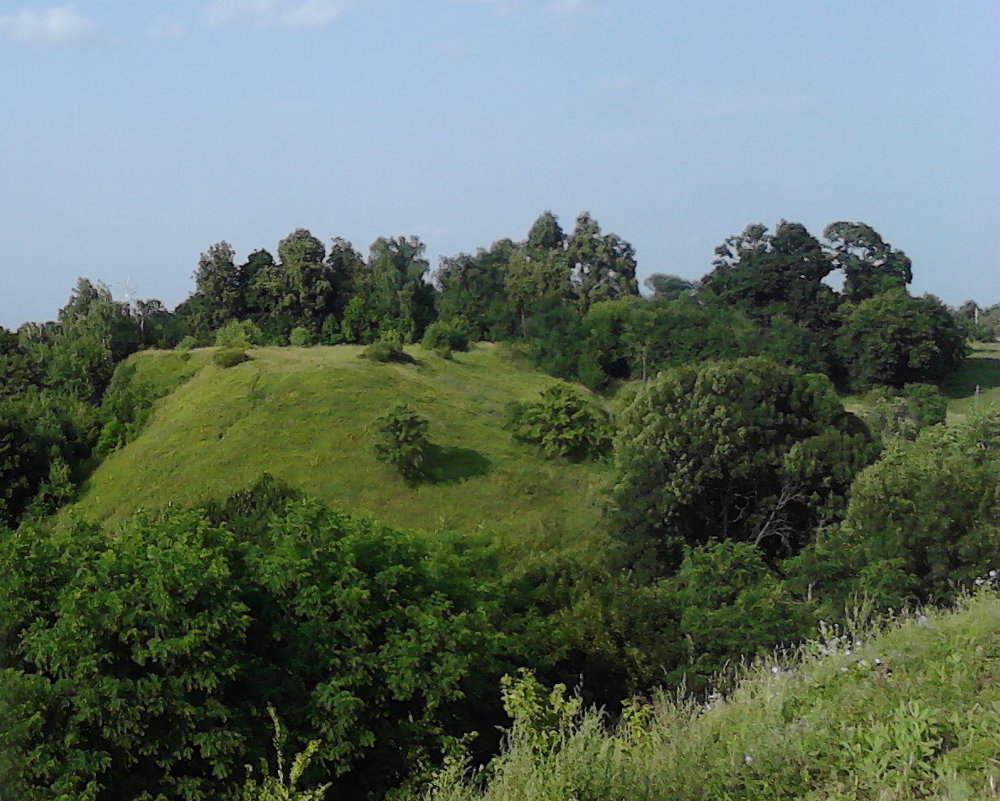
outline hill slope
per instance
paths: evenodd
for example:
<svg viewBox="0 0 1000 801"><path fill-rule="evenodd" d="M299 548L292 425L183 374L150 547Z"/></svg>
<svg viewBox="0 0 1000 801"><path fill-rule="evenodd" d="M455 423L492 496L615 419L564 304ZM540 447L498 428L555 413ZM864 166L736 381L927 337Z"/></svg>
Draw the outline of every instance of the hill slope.
<svg viewBox="0 0 1000 801"><path fill-rule="evenodd" d="M264 348L251 351L252 360L225 370L211 364L206 351L195 351L186 362L177 353L147 351L131 357L139 378L166 389L181 384L158 402L149 425L133 443L108 457L88 480L73 511L102 520L118 520L140 507L148 509L221 497L250 483L264 471L332 506L411 530L479 532L517 550L593 548L599 514L599 489L608 469L602 465L546 461L534 447L516 443L503 427L505 404L534 397L555 380L523 365L500 346L484 345L447 361L414 347L419 364L378 364L359 358L360 347ZM429 481L408 485L394 469L376 461L371 453L373 420L403 401L430 420L429 437L434 444L432 477Z"/></svg>
<svg viewBox="0 0 1000 801"><path fill-rule="evenodd" d="M789 665L764 663L749 671L730 697L703 705L660 697L651 707L632 708L628 724L612 729L596 711L567 720L561 704L523 687L512 697L522 712L509 737L505 752L486 775L485 785L459 769L443 775L430 801L599 801L719 800L832 799L1000 799L1000 683L1000 599L989 591L948 612L933 611L857 641L840 635L806 647L804 658Z"/></svg>

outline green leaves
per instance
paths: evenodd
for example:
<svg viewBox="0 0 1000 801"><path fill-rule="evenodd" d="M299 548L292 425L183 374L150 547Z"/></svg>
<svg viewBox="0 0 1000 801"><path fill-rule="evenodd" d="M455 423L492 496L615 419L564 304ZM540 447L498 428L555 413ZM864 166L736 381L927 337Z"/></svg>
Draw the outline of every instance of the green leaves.
<svg viewBox="0 0 1000 801"><path fill-rule="evenodd" d="M428 426L428 421L414 412L405 404L400 404L389 413L379 418L375 422L377 437L373 450L377 459L395 466L405 478L412 480L419 479L423 475L429 441L426 434Z"/></svg>
<svg viewBox="0 0 1000 801"><path fill-rule="evenodd" d="M508 409L507 427L511 430L515 439L540 445L546 457L578 460L603 457L610 449L612 430L610 419L606 412L584 399L566 384L556 384L543 391L538 401L512 404Z"/></svg>
<svg viewBox="0 0 1000 801"><path fill-rule="evenodd" d="M266 481L249 495L210 511L168 512L156 520L139 516L111 535L90 524L77 524L61 535L26 529L0 537L0 786L4 798L143 799L163 797L203 801L225 797L242 784L238 766L258 763L271 749L256 725L268 703L282 709L294 744L318 741L307 749L315 768L331 777L357 769L352 778L361 795L397 784L421 757L441 745L456 703L484 671L495 681L498 641L488 616L487 591L458 564L439 559L409 535L333 513L313 502L295 501Z"/></svg>

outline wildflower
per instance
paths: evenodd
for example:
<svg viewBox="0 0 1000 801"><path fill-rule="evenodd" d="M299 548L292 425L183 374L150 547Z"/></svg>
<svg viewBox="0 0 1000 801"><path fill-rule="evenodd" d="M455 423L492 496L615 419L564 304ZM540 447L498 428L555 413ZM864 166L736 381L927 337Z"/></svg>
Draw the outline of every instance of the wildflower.
<svg viewBox="0 0 1000 801"><path fill-rule="evenodd" d="M770 672L774 675L778 675L782 672L779 666L776 665L771 667Z"/></svg>
<svg viewBox="0 0 1000 801"><path fill-rule="evenodd" d="M882 661L880 658L876 657L875 656L874 663L877 667L882 665Z"/></svg>
<svg viewBox="0 0 1000 801"><path fill-rule="evenodd" d="M985 581L983 578L979 577L980 578L976 578L974 582L976 586L981 586Z"/></svg>
<svg viewBox="0 0 1000 801"><path fill-rule="evenodd" d="M926 615L920 614L917 620L918 625L926 625L928 621L928 619Z"/></svg>
<svg viewBox="0 0 1000 801"><path fill-rule="evenodd" d="M990 578L996 578L998 574L996 569L991 569L988 574Z"/></svg>
<svg viewBox="0 0 1000 801"><path fill-rule="evenodd" d="M845 655L850 656L852 652L853 651L849 648L848 647L845 651Z"/></svg>
<svg viewBox="0 0 1000 801"><path fill-rule="evenodd" d="M744 762L747 766L751 765L753 761L753 757L749 754L745 754L744 757Z"/></svg>

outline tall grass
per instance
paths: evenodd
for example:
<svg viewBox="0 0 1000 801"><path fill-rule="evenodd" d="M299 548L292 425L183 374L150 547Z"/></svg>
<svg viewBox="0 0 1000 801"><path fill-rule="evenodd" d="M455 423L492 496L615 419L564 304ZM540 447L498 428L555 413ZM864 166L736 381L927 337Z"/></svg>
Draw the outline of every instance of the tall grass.
<svg viewBox="0 0 1000 801"><path fill-rule="evenodd" d="M928 611L891 620L882 631L861 627L846 634L829 630L796 652L743 667L730 693L701 702L661 694L614 725L602 711L588 710L561 728L552 746L541 750L529 724L515 719L503 752L488 768L472 773L452 762L426 797L430 801L626 801L773 799L951 799L1000 798L1000 626L1000 600L992 590L965 600L958 609L947 612Z"/></svg>

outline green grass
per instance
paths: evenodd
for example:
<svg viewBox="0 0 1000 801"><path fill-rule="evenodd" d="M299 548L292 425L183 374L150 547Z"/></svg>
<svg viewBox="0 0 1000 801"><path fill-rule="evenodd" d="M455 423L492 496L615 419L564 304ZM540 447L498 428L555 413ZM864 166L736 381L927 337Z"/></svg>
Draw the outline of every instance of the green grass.
<svg viewBox="0 0 1000 801"><path fill-rule="evenodd" d="M265 348L250 350L251 361L224 370L210 363L211 349L196 350L187 361L172 352L144 352L133 356L140 379L177 389L158 401L147 429L126 448L109 456L84 485L80 499L70 510L101 520L116 522L140 507L149 510L224 496L251 483L264 471L338 509L372 516L389 525L426 532L479 533L526 558L552 550L585 552L604 542L598 532L602 486L609 472L605 465L546 461L535 447L515 443L503 426L506 403L532 397L555 380L530 368L501 346L481 345L448 361L414 346L417 364L380 364L361 359L359 347ZM377 462L372 453L374 419L403 401L430 421L429 437L434 445L430 480L409 484L391 467Z"/></svg>
<svg viewBox="0 0 1000 801"><path fill-rule="evenodd" d="M977 343L973 347L970 357L956 374L948 379L942 386L942 390L949 400L949 422L953 419L962 419L970 413L993 406L1000 406L1000 343Z"/></svg>
<svg viewBox="0 0 1000 801"><path fill-rule="evenodd" d="M538 721L518 720L510 733L505 752L485 778L485 786L454 766L441 777L432 801L606 801L707 801L821 799L1000 799L1000 598L991 590L962 603L958 609L892 621L885 629L826 637L803 647L793 658L767 660L745 669L737 686L724 698L712 698L708 705L661 696L631 715L624 725L613 727L604 715L593 711L564 722L554 737L538 738Z"/></svg>

